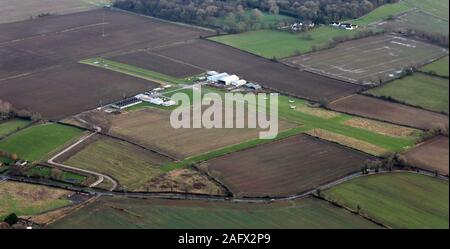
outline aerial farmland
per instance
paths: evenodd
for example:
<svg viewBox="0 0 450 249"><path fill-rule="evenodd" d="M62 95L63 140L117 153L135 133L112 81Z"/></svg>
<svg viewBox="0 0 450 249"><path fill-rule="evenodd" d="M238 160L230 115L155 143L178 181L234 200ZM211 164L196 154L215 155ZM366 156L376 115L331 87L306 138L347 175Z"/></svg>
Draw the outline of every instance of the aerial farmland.
<svg viewBox="0 0 450 249"><path fill-rule="evenodd" d="M251 1L168 1L129 0L23 1L0 0L0 228L23 229L133 229L137 228L166 229L448 229L449 116L448 39L448 15L439 9L449 7L441 0L427 0L428 4L413 0L394 1L341 1L347 4L334 4L330 1ZM275 121L277 134L269 139L260 135L272 129ZM315 16L308 11L312 3L318 6ZM227 96L235 96L230 106L226 101ZM351 3L355 5L353 13L346 6Z"/></svg>

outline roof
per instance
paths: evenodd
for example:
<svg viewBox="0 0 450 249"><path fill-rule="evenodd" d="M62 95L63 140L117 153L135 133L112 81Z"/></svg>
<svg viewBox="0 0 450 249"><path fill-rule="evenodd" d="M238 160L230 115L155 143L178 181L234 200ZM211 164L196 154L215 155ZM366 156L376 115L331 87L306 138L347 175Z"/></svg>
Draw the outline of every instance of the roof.
<svg viewBox="0 0 450 249"><path fill-rule="evenodd" d="M226 81L224 82L228 81L230 82L239 80L239 77L236 75L227 75L229 76L225 76L218 79L220 81Z"/></svg>

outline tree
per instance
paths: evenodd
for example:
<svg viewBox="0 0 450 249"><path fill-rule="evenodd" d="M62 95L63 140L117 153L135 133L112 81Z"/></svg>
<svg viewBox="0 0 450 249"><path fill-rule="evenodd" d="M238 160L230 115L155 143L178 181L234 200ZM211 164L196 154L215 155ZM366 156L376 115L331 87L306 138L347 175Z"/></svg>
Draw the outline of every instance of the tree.
<svg viewBox="0 0 450 249"><path fill-rule="evenodd" d="M57 180L61 180L63 175L63 171L57 168L52 168L51 173L51 178Z"/></svg>
<svg viewBox="0 0 450 249"><path fill-rule="evenodd" d="M251 13L250 23L250 27L253 29L255 29L259 26L256 25L260 25L264 16L264 14L258 9L253 9Z"/></svg>

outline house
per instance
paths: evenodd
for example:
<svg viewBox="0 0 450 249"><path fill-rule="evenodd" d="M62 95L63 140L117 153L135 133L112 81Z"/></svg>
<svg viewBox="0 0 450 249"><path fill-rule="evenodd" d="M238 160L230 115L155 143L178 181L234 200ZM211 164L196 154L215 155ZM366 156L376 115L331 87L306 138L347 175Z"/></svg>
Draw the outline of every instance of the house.
<svg viewBox="0 0 450 249"><path fill-rule="evenodd" d="M352 30L358 28L358 25L356 25L349 23L343 23L338 27L340 27L347 30Z"/></svg>
<svg viewBox="0 0 450 249"><path fill-rule="evenodd" d="M229 85L233 82L235 81L239 81L239 77L236 75L227 75L229 76L225 76L218 79L218 82L223 84L225 85Z"/></svg>
<svg viewBox="0 0 450 249"><path fill-rule="evenodd" d="M334 27L340 27L341 23L339 22L331 22L331 24L330 25Z"/></svg>

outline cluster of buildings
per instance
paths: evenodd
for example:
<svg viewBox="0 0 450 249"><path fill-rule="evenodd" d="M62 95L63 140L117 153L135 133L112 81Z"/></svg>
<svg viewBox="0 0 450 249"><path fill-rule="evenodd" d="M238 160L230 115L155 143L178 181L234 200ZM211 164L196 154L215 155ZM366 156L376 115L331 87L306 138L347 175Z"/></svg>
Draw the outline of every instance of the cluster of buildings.
<svg viewBox="0 0 450 249"><path fill-rule="evenodd" d="M262 87L258 84L250 82L248 82L244 79L240 79L237 75L229 75L227 72L219 73L215 71L208 71L207 74L206 78L209 84L210 83L217 84L221 84L225 86L233 86L237 88L242 87L244 87L255 90L260 90Z"/></svg>
<svg viewBox="0 0 450 249"><path fill-rule="evenodd" d="M336 22L332 22L330 25L334 27L337 27L342 28L348 30L353 30L359 27L357 26L359 25L357 25L350 23L344 23Z"/></svg>
<svg viewBox="0 0 450 249"><path fill-rule="evenodd" d="M296 32L309 30L315 27L316 26L315 23L308 21L306 22L297 22L287 26L277 28L280 29L289 29Z"/></svg>
<svg viewBox="0 0 450 249"><path fill-rule="evenodd" d="M151 92L147 92L139 94L133 97L128 98L114 103L110 106L116 109L121 110L140 104L144 102L150 103L155 105L168 107L176 105L175 101L174 101L167 97L162 95L158 91L162 90L160 87L159 89L155 89Z"/></svg>

